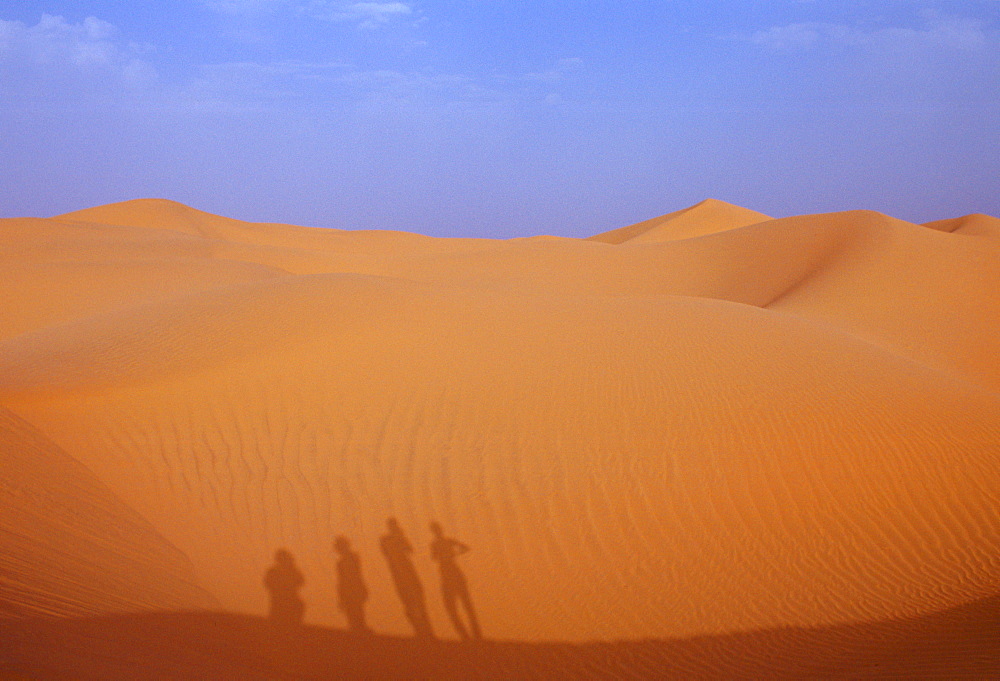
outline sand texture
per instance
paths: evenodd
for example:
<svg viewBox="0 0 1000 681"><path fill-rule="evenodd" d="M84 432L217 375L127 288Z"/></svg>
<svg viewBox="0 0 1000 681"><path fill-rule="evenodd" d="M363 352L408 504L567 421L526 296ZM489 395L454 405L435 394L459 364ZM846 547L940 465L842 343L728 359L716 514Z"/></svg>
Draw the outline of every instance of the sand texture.
<svg viewBox="0 0 1000 681"><path fill-rule="evenodd" d="M1000 678L1000 220L979 214L920 226L866 210L778 219L715 200L591 238L439 239L402 232L349 231L239 222L162 200L137 200L44 219L0 219L0 457L0 615L8 628L5 665L29 678L328 678L330 664L363 678L395 678L410 660L414 678L462 678L493 668L484 678L881 678ZM431 552L431 520L472 549L459 559L488 644L472 650L454 641ZM378 544L391 515L408 535L438 642L415 642ZM287 548L304 577L305 628L297 636L269 629L264 578L277 548ZM361 559L374 639L348 634L337 602L335 536L347 535ZM146 677L121 661L128 650L145 649ZM108 640L104 657L94 657L83 641Z"/></svg>

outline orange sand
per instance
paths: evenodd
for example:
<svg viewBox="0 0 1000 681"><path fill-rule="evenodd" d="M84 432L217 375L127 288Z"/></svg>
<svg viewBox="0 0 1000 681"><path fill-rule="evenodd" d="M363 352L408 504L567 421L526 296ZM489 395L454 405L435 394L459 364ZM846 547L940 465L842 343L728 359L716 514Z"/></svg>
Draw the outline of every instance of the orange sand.
<svg viewBox="0 0 1000 681"><path fill-rule="evenodd" d="M739 647L766 630L844 631L928 617L1000 595L1000 219L978 215L920 226L866 211L778 219L715 201L590 238L438 239L400 232L355 232L239 222L160 200L139 200L43 219L0 220L0 281L8 295L0 313L0 495L0 616L92 615L213 608L259 616L267 610L262 578L276 548L287 547L304 573L307 624L341 628L346 623L336 606L334 536L345 533L359 552L369 590L368 622L378 633L410 634L377 544L387 516L396 516L411 539L436 632L452 638L429 553L431 519L473 549L460 559L487 638L525 643L712 640ZM845 663L833 637L817 636L795 648L807 676L828 658L846 678L904 658L868 651ZM715 645L678 649L690 676L720 674ZM974 645L974 674L1000 674L999 638ZM958 649L942 646L942 670ZM1000 615L978 608L984 627ZM748 652L746 674L762 668Z"/></svg>

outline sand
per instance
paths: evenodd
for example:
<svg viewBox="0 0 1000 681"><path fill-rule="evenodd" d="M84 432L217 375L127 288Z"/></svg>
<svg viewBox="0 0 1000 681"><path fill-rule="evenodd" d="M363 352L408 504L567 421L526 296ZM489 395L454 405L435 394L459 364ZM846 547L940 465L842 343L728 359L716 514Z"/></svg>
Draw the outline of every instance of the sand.
<svg viewBox="0 0 1000 681"><path fill-rule="evenodd" d="M1000 637L995 636L1000 575L1000 220L982 214L919 226L866 210L778 219L714 200L590 238L439 239L401 232L349 231L239 222L162 200L138 200L42 219L0 220L0 276L9 301L0 312L1 612L16 646L5 653L7 667L30 678L129 678L117 652L95 659L76 641L84 630L106 638L135 617L155 618L173 645L147 643L149 678L168 678L209 616L222 618L216 647L246 649L269 626L263 577L277 548L290 550L304 576L306 636L259 662L259 679L295 659L289 678L324 678L325 646L356 646L337 607L335 535L347 535L358 552L370 595L366 610L379 646L405 662L412 644L432 677L491 667L519 676L661 677L673 671L692 678L924 676L981 678L1000 675ZM441 639L454 639L429 549L431 520L472 549L459 559L490 647L470 653L461 643L415 643L377 543L392 515L412 541L433 627ZM385 657L357 653L358 678L398 675ZM94 676L66 676L42 651L60 650Z"/></svg>

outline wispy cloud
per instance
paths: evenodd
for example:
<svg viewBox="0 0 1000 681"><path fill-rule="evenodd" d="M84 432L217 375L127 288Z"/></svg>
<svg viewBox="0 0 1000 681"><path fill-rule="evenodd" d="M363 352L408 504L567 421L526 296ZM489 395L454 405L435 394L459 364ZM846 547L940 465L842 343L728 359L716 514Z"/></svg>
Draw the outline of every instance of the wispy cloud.
<svg viewBox="0 0 1000 681"><path fill-rule="evenodd" d="M775 26L749 35L750 42L777 51L790 51L811 49L825 44L834 45L903 49L932 47L974 52L985 51L991 39L987 24L981 20L951 16L943 16L931 10L921 13L923 25L916 27L888 27L869 29L843 24L807 22Z"/></svg>
<svg viewBox="0 0 1000 681"><path fill-rule="evenodd" d="M30 26L22 22L0 20L0 65L23 74L27 73L56 75L70 72L111 77L132 85L143 84L155 79L157 74L151 65L137 56L143 51L139 46L125 42L114 25L91 16L78 23L70 23L63 17L44 14L36 25Z"/></svg>
<svg viewBox="0 0 1000 681"><path fill-rule="evenodd" d="M59 16L44 15L34 27L18 21L0 21L0 90L7 101L36 102L42 99L69 110L83 102L145 107L163 111L224 112L287 110L296 106L334 106L344 110L378 104L388 107L422 105L446 108L488 105L503 100L511 85L461 74L414 68L374 69L344 61L276 60L249 60L196 65L193 76L171 81L161 79L152 64L144 60L154 48L134 45L112 23L91 17L74 24ZM323 17L329 21L382 22L413 12L403 3L353 3ZM252 3L216 3L220 11L238 11L237 4L262 6L263 0ZM573 67L574 59L558 63L559 70ZM117 90L124 97L103 97L110 90Z"/></svg>
<svg viewBox="0 0 1000 681"><path fill-rule="evenodd" d="M233 16L264 14L283 6L291 4L289 0L203 0L203 4L210 10L226 15Z"/></svg>
<svg viewBox="0 0 1000 681"><path fill-rule="evenodd" d="M259 16L281 11L325 21L354 23L363 28L376 28L416 14L411 3L398 1L392 2L376 2L372 1L354 2L339 0L203 0L204 5L211 10L227 16Z"/></svg>
<svg viewBox="0 0 1000 681"><path fill-rule="evenodd" d="M413 15L415 11L410 4L402 2L359 2L349 3L326 0L312 0L300 8L303 13L318 19L340 22L355 22L362 28L373 29L399 19Z"/></svg>

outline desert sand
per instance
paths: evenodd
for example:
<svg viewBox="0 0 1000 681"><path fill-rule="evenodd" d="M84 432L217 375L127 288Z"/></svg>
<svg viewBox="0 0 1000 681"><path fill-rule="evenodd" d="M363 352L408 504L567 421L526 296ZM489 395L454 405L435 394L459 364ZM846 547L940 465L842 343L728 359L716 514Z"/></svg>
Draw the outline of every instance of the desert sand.
<svg viewBox="0 0 1000 681"><path fill-rule="evenodd" d="M919 226L867 210L777 219L715 200L586 239L540 237L506 240L433 238L405 232L353 231L241 222L162 200L135 200L44 219L0 219L0 458L0 678L330 678L336 671L353 678L991 678L1000 670L1000 219L979 214ZM428 524L433 521L471 549L459 558L487 643L459 643L443 604ZM393 516L409 538L437 641L415 641L378 543ZM289 551L304 578L305 625L290 632L269 623L264 577L278 548ZM371 635L350 634L337 603L337 535L349 537L362 562Z"/></svg>

